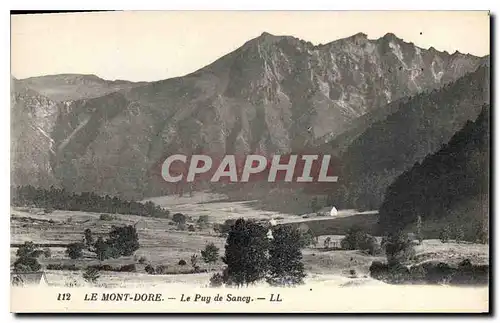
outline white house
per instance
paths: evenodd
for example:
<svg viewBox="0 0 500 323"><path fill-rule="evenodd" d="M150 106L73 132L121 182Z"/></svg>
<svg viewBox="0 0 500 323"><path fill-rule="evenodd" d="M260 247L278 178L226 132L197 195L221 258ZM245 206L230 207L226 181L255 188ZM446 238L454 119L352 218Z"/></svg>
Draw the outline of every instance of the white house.
<svg viewBox="0 0 500 323"><path fill-rule="evenodd" d="M335 206L327 206L329 207L324 207L317 212L318 213L324 216L328 216L326 215L332 216L336 216L338 215L338 211Z"/></svg>

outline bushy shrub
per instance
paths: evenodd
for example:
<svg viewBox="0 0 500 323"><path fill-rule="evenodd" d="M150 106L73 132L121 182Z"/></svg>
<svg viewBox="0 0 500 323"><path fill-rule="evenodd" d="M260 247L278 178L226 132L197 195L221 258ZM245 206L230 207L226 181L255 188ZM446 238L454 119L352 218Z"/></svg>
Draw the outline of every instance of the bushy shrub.
<svg viewBox="0 0 500 323"><path fill-rule="evenodd" d="M197 231L196 230L195 228L192 224L188 226L188 231L193 232Z"/></svg>
<svg viewBox="0 0 500 323"><path fill-rule="evenodd" d="M223 285L224 279L223 281L223 277L220 273L216 273L212 275L209 282L210 287L215 287L213 288L220 287Z"/></svg>
<svg viewBox="0 0 500 323"><path fill-rule="evenodd" d="M200 228L204 228L208 225L209 221L208 215L202 215L198 218L197 223L197 224Z"/></svg>
<svg viewBox="0 0 500 323"><path fill-rule="evenodd" d="M26 241L23 245L19 247L16 253L17 259L14 263L14 267L16 271L21 272L37 271L40 270L41 266L37 259L43 252L42 250L37 248L34 243L30 241Z"/></svg>
<svg viewBox="0 0 500 323"><path fill-rule="evenodd" d="M115 219L115 217L110 214L108 214L102 213L104 214L100 214L99 220L104 221L111 221Z"/></svg>
<svg viewBox="0 0 500 323"><path fill-rule="evenodd" d="M379 261L373 261L369 269L371 277L376 279L381 280L388 275L389 268L388 265Z"/></svg>
<svg viewBox="0 0 500 323"><path fill-rule="evenodd" d="M167 266L163 265L158 265L155 270L155 273L161 275L163 275L167 273Z"/></svg>
<svg viewBox="0 0 500 323"><path fill-rule="evenodd" d="M131 225L126 226L118 227L114 226L109 234L109 238L106 242L110 247L111 251L116 251L116 255L110 255L114 258L121 256L131 256L135 251L139 249L140 245L139 244L137 231L135 227Z"/></svg>
<svg viewBox="0 0 500 323"><path fill-rule="evenodd" d="M181 213L175 213L172 218L173 222L175 222L177 224L185 224L186 220L187 220L186 216Z"/></svg>
<svg viewBox="0 0 500 323"><path fill-rule="evenodd" d="M149 264L145 267L145 269L146 273L151 274L149 275L155 274L155 270L153 266Z"/></svg>
<svg viewBox="0 0 500 323"><path fill-rule="evenodd" d="M455 271L451 266L445 263L441 262L436 263L430 262L422 264L422 268L424 269L426 282L436 284L448 283L451 279Z"/></svg>
<svg viewBox="0 0 500 323"><path fill-rule="evenodd" d="M121 266L118 270L118 271L123 272L135 272L136 270L136 265L132 263L133 264L129 264Z"/></svg>
<svg viewBox="0 0 500 323"><path fill-rule="evenodd" d="M368 234L358 227L351 227L348 231L346 236L341 241L341 248L347 250L360 250L365 251L371 255L375 255L380 253L381 249L375 237Z"/></svg>
<svg viewBox="0 0 500 323"><path fill-rule="evenodd" d="M96 268L88 267L82 275L83 279L88 282L91 283L96 283L99 277L100 277L99 272Z"/></svg>
<svg viewBox="0 0 500 323"><path fill-rule="evenodd" d="M183 266L187 265L186 261L182 259L178 262L178 265Z"/></svg>
<svg viewBox="0 0 500 323"><path fill-rule="evenodd" d="M214 243L210 243L205 246L204 250L200 251L203 259L206 263L215 263L219 257L219 248L215 246L215 244Z"/></svg>
<svg viewBox="0 0 500 323"><path fill-rule="evenodd" d="M48 264L46 268L48 269L46 270L61 270L76 271L81 270L74 264Z"/></svg>
<svg viewBox="0 0 500 323"><path fill-rule="evenodd" d="M51 256L51 252L50 248L46 247L48 248L44 248L43 250L43 254L45 258L50 258Z"/></svg>
<svg viewBox="0 0 500 323"><path fill-rule="evenodd" d="M404 263L410 260L415 256L415 252L414 248L413 243L405 232L397 232L388 236L385 241L384 245L389 266L393 267L392 266Z"/></svg>
<svg viewBox="0 0 500 323"><path fill-rule="evenodd" d="M389 267L389 282L395 284L403 284L408 282L412 280L411 279L409 268L399 263L395 263L397 264L391 265Z"/></svg>
<svg viewBox="0 0 500 323"><path fill-rule="evenodd" d="M83 255L83 251L84 245L81 243L72 243L68 245L65 252L67 256L71 258L72 259L77 259L82 257Z"/></svg>
<svg viewBox="0 0 500 323"><path fill-rule="evenodd" d="M69 287L71 288L78 287L82 287L80 286L81 284L75 279L70 279L65 282L65 287Z"/></svg>
<svg viewBox="0 0 500 323"><path fill-rule="evenodd" d="M117 271L119 270L114 268L110 265L104 264L97 264L99 265L93 265L88 267L90 268L94 268L99 271Z"/></svg>
<svg viewBox="0 0 500 323"><path fill-rule="evenodd" d="M445 243L449 241L451 233L450 234L450 229L447 225L446 227L443 227L440 231L439 238L442 243Z"/></svg>
<svg viewBox="0 0 500 323"><path fill-rule="evenodd" d="M317 243L317 238L312 231L312 230L309 229L302 232L301 233L300 240L300 244L302 248L303 248L307 247L311 245L315 246Z"/></svg>
<svg viewBox="0 0 500 323"><path fill-rule="evenodd" d="M63 268L62 264L47 264L46 269L49 270L63 270Z"/></svg>
<svg viewBox="0 0 500 323"><path fill-rule="evenodd" d="M40 264L36 258L30 258L26 257L26 258L18 258L14 264L14 267L17 272L28 272L37 271L41 269L41 265Z"/></svg>
<svg viewBox="0 0 500 323"><path fill-rule="evenodd" d="M147 262L147 258L145 256L141 256L138 261L140 264L145 264L143 263Z"/></svg>

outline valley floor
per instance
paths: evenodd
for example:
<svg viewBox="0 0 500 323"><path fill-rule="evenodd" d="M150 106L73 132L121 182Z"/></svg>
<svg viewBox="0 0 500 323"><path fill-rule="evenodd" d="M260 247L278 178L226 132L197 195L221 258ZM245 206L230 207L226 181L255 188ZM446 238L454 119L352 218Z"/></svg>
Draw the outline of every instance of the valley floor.
<svg viewBox="0 0 500 323"><path fill-rule="evenodd" d="M80 268L100 263L92 254L85 254L83 258L74 260L67 258L64 245L82 240L84 230L90 228L96 236L107 234L113 225L136 225L139 235L140 249L131 257L106 260L102 263L117 266L136 263L137 272L100 272L99 284L108 287L132 287L153 286L167 284L191 284L199 286L206 286L210 277L214 272L223 270L223 262L219 259L215 264L209 265L204 264L199 253L210 241L220 248L220 255L224 253L225 238L219 236L211 227L193 232L178 230L171 220L130 215L116 215L116 219L109 221L102 221L98 213L57 210L46 215L42 210L26 208L11 208L11 265L15 260L16 247L26 241L32 241L37 244L48 244L53 254L48 259L41 256L39 260L42 265L53 264L73 264ZM373 260L385 261L385 256L375 257L353 250L325 250L323 241L328 237L338 243L354 222L376 223L376 211L360 214L353 211L340 211L338 217L313 217L305 219L297 216L272 212L264 212L250 208L242 202L224 202L221 196L202 195L191 198L166 197L150 199L170 210L171 214L179 212L188 216L188 223L195 223L199 215L209 215L209 223L221 223L230 218L278 219L278 223L300 222L310 226L313 230L326 231L319 236L317 246L303 249L303 261L308 275L306 279L307 284L319 283L334 286L379 285L384 283L370 278L368 269ZM416 249L419 262L435 260L457 263L467 258L476 263L488 263L488 246L476 244L441 243L437 240L426 240ZM59 286L84 284L80 271L61 271L47 270L47 277L49 284ZM148 275L143 269L148 263L154 266L163 265L167 267L166 275ZM208 272L193 274L190 259L193 254L198 254L200 267ZM178 264L180 260L185 260L188 265L182 266ZM144 256L146 260L143 264L137 261ZM351 278L353 269L357 278Z"/></svg>

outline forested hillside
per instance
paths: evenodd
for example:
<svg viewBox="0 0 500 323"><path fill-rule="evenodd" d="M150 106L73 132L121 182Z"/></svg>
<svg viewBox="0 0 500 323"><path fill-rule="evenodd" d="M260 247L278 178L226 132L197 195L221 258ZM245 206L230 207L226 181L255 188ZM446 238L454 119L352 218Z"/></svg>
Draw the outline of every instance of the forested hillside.
<svg viewBox="0 0 500 323"><path fill-rule="evenodd" d="M427 156L421 163L417 163L410 169L401 174L389 187L385 195L384 201L380 209L379 225L381 230L385 232L408 228L416 222L419 215L423 219L424 231L434 233L445 227L463 231L467 240L484 240L487 235L488 219L489 185L489 106L484 106L476 121L468 121L460 131L456 133L448 143L435 153Z"/></svg>

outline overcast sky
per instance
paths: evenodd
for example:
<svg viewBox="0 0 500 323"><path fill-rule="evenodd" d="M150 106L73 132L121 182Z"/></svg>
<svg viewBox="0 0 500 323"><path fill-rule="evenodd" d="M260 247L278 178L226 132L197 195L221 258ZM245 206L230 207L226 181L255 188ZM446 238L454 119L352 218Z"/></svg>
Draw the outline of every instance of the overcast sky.
<svg viewBox="0 0 500 323"><path fill-rule="evenodd" d="M389 32L422 48L434 47L438 50L452 53L456 50L479 56L489 55L489 17L486 11L468 12L464 11L378 12L336 12L332 11L284 12L261 11L257 12L216 12L141 12L78 13L11 16L12 61L11 72L17 78L64 73L95 74L106 79L122 79L134 81L151 81L185 75L207 65L265 31L277 35L291 35L316 44L325 43L361 32L367 34L369 39L376 39Z"/></svg>

